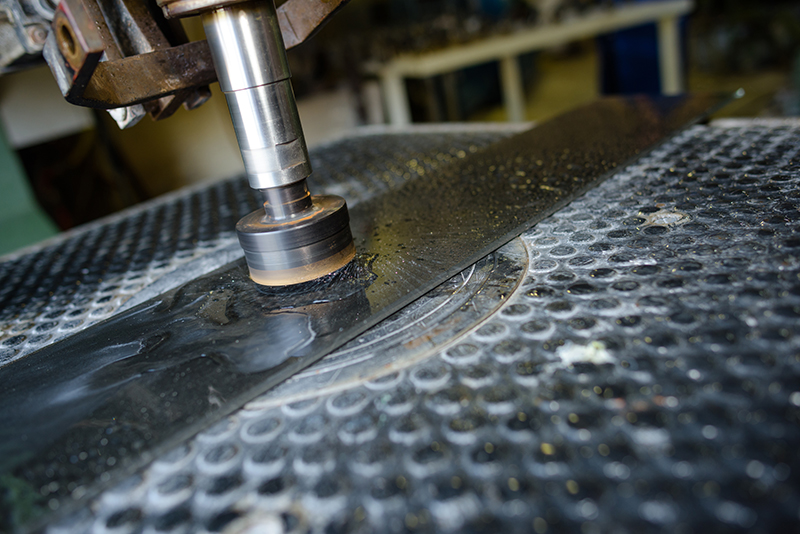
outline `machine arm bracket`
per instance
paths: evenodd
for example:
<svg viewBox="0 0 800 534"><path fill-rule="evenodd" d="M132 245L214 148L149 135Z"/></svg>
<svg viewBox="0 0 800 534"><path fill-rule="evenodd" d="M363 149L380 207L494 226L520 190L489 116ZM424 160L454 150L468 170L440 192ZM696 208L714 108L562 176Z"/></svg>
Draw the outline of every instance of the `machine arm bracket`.
<svg viewBox="0 0 800 534"><path fill-rule="evenodd" d="M165 20L163 24L153 24L152 18L161 13L139 9L129 0L62 0L58 6L44 50L44 55L66 100L76 105L100 109L124 108L159 101L144 107L156 120L170 116L182 102L190 110L206 101L209 94L206 86L216 81L217 77L207 40L188 42L178 25ZM349 0L289 0L277 9L280 30L287 49L298 45L314 35L328 19L346 5ZM190 10L180 10L181 1L161 5L167 18L195 14ZM132 24L111 24L106 21L124 19L130 20ZM214 6L196 3L192 4L197 11ZM170 35L163 34L160 29L165 26L173 30Z"/></svg>

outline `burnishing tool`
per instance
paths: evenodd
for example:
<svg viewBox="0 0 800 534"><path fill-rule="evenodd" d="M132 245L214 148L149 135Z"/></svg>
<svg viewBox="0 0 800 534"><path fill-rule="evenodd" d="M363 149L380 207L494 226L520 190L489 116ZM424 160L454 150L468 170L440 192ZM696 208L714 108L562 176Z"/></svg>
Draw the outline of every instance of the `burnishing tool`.
<svg viewBox="0 0 800 534"><path fill-rule="evenodd" d="M306 180L312 171L291 83L285 49L273 2L252 0L215 9L203 14L203 22L221 88L226 97L250 186L262 193L263 207L241 219L235 227L253 280L259 284L270 286L290 285L313 280L345 266L355 255L346 203L342 197L328 195L312 196Z"/></svg>

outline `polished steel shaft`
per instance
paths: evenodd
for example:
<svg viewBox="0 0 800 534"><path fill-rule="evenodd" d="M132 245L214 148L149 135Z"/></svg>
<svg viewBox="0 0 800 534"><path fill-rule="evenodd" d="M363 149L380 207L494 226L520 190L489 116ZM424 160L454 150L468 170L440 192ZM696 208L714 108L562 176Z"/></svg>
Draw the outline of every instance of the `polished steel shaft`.
<svg viewBox="0 0 800 534"><path fill-rule="evenodd" d="M285 186L306 179L311 172L306 146L291 84L288 64L274 5L271 0L261 1L253 0L216 9L203 14L204 27L216 68L221 89L225 94L250 185L257 190Z"/></svg>

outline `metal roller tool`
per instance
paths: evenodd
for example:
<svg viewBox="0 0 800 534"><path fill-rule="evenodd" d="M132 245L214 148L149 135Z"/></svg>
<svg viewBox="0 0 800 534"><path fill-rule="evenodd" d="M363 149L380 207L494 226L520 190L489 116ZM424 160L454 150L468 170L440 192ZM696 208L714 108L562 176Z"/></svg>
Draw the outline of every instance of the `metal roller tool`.
<svg viewBox="0 0 800 534"><path fill-rule="evenodd" d="M295 284L315 279L334 271L347 264L355 255L346 203L342 198L334 196L312 196L305 181L312 171L293 93L285 50L274 6L271 0L239 3L214 9L203 14L203 23L221 87L226 97L250 186L263 194L263 210L259 209L240 220L236 228L253 280L262 285L275 286Z"/></svg>
<svg viewBox="0 0 800 534"><path fill-rule="evenodd" d="M282 14L286 28L282 29L272 0L162 0L158 2L168 18L202 15L208 46L222 91L225 95L250 186L261 193L264 207L244 217L235 227L252 277L259 285L282 286L309 281L334 271L347 264L356 255L345 200L336 196L311 196L306 180L312 171L291 82L283 36L287 31L292 45L307 37L344 2L335 2L325 6L297 2Z"/></svg>

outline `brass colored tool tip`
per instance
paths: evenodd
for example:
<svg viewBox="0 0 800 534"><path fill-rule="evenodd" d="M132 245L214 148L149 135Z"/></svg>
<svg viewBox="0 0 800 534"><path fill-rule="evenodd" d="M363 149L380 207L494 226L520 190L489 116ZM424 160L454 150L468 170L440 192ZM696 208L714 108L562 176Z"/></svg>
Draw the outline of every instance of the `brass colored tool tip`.
<svg viewBox="0 0 800 534"><path fill-rule="evenodd" d="M245 254L251 277L258 284L269 286L285 286L310 281L335 271L349 263L356 253L349 225L349 216L344 199L336 196L311 196L311 206L289 218L274 220L262 208L242 218L236 227L238 237Z"/></svg>
<svg viewBox="0 0 800 534"><path fill-rule="evenodd" d="M248 266L251 279L258 284L266 286L286 286L311 281L331 273L347 265L355 257L355 247L351 241L349 246L334 255L314 263L298 267L280 270L261 270Z"/></svg>

